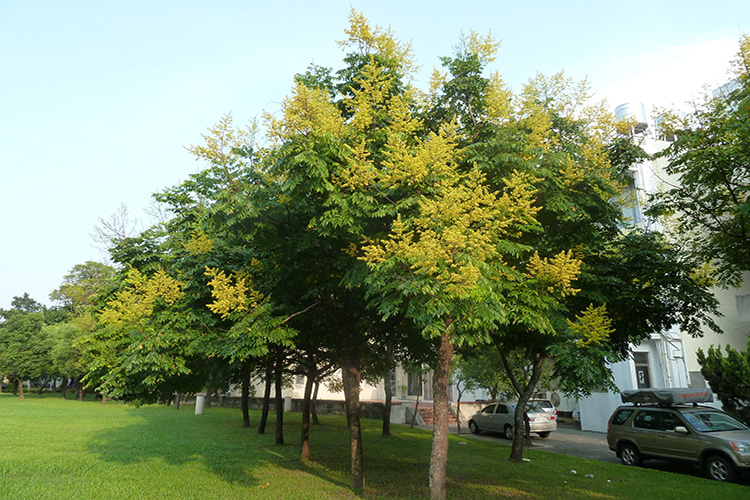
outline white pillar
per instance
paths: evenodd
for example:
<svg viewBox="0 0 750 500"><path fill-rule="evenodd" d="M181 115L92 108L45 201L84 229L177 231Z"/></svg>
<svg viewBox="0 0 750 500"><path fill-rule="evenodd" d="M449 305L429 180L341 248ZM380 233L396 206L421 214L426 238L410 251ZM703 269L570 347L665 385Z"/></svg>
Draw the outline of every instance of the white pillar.
<svg viewBox="0 0 750 500"><path fill-rule="evenodd" d="M202 395L198 395L196 396L195 409L195 415L201 415L203 414L204 402L205 397Z"/></svg>

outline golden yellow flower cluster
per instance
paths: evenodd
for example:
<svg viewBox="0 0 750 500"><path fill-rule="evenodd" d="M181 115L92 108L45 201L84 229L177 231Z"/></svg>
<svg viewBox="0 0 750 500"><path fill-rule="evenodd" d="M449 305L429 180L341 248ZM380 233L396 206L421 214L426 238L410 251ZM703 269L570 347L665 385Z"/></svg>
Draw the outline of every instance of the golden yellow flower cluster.
<svg viewBox="0 0 750 500"><path fill-rule="evenodd" d="M211 294L214 299L212 303L207 306L211 311L225 318L233 312L238 312L247 311L256 307L258 302L262 299L262 294L252 289L249 276L230 275L219 269L206 267L205 275L211 278L208 284L211 289Z"/></svg>
<svg viewBox="0 0 750 500"><path fill-rule="evenodd" d="M582 262L574 256L572 250L567 250L559 253L551 259L540 257L537 251L530 259L526 271L527 276L533 279L538 279L549 284L548 289L550 293L557 291L563 296L573 295L581 290L573 288L572 282L576 280L579 273Z"/></svg>
<svg viewBox="0 0 750 500"><path fill-rule="evenodd" d="M182 283L168 275L164 270L160 270L150 277L145 276L138 269L131 269L126 279L126 286L116 294L114 299L108 301L106 306L99 315L99 320L104 324L112 326L121 326L125 324L135 324L151 316L157 303L171 305L182 297Z"/></svg>
<svg viewBox="0 0 750 500"><path fill-rule="evenodd" d="M585 348L594 343L601 345L606 342L614 331L612 327L612 321L607 315L606 306L604 305L595 308L590 304L581 316L576 316L576 322L568 320L568 324L571 331L578 339L576 342L581 347Z"/></svg>

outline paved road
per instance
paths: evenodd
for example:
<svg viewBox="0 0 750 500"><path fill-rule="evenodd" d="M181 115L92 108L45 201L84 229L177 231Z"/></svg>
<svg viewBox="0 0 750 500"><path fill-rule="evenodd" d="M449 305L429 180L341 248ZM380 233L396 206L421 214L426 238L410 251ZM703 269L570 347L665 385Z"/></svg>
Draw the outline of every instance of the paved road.
<svg viewBox="0 0 750 500"><path fill-rule="evenodd" d="M614 452L609 450L606 440L606 433L583 431L571 424L559 424L557 431L552 433L549 437L544 439L532 434L532 449L570 455L600 461L614 463L620 463ZM699 467L666 461L656 460L648 460L643 467L669 472L684 474L706 478L705 474ZM463 433L469 430L462 427L462 436L472 439L479 439L510 447L511 442L498 433L483 433L476 435ZM739 479L738 483L750 486L750 473ZM456 428L452 427L451 431L456 433Z"/></svg>
<svg viewBox="0 0 750 500"><path fill-rule="evenodd" d="M582 431L576 426L569 424L560 424L557 431L553 432L549 438L540 438L532 433L532 448L544 451L548 451L601 461L615 463L619 463L615 453L609 450L604 433ZM501 445L510 446L511 442L498 433L483 433L476 435L466 434L467 437L495 442ZM462 431L466 432L469 430L462 427Z"/></svg>

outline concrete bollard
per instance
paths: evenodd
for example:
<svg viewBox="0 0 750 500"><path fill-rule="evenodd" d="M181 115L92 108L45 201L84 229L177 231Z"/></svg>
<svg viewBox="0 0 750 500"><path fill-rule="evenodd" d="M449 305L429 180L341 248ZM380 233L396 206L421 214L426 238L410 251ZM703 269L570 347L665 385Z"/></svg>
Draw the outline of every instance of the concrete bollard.
<svg viewBox="0 0 750 500"><path fill-rule="evenodd" d="M285 397L284 402L284 412L287 413L292 411L292 398L290 397Z"/></svg>
<svg viewBox="0 0 750 500"><path fill-rule="evenodd" d="M205 397L202 395L198 395L196 396L195 407L195 415L201 415L203 414L204 402Z"/></svg>

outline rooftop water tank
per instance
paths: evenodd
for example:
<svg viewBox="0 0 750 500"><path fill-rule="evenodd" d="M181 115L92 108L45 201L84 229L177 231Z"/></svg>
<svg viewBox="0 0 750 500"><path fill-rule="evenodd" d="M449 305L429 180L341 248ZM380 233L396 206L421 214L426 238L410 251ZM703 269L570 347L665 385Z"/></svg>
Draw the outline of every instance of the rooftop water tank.
<svg viewBox="0 0 750 500"><path fill-rule="evenodd" d="M631 119L635 119L636 124L633 131L635 133L643 133L648 127L647 114L646 116L645 105L642 103L625 103L615 108L615 112L616 120L619 121Z"/></svg>

